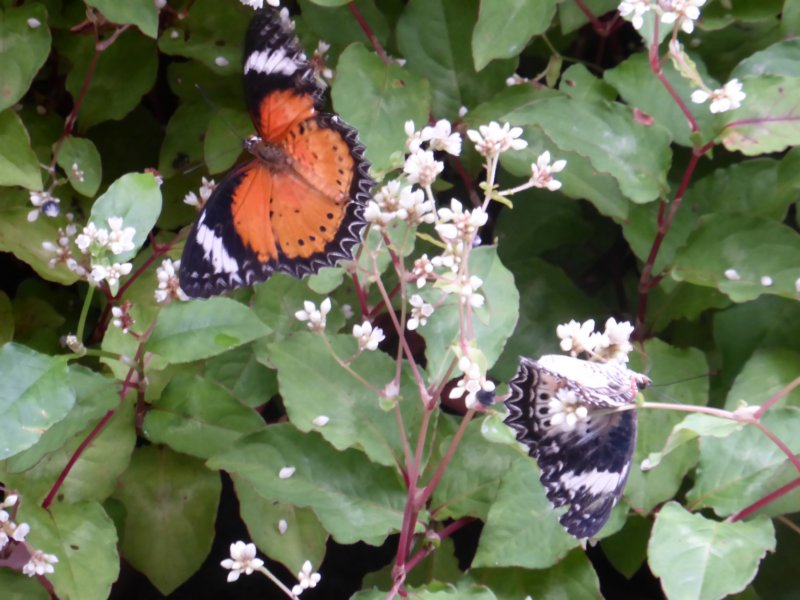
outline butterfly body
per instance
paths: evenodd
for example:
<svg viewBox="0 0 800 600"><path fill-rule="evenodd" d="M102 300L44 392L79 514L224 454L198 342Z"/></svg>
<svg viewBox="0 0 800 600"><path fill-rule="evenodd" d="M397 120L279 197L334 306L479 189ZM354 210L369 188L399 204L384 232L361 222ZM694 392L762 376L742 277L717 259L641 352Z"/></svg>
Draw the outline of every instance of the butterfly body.
<svg viewBox="0 0 800 600"><path fill-rule="evenodd" d="M244 73L245 101L258 135L248 136L243 146L255 159L228 172L209 198L187 239L181 263L181 288L191 297L205 297L265 280L276 271L302 277L352 257L366 223L362 215L374 184L356 130L333 115L319 111L324 89L295 37L291 25L271 9L262 9L253 17L245 42Z"/></svg>
<svg viewBox="0 0 800 600"><path fill-rule="evenodd" d="M621 495L631 467L631 460L636 444L636 410L619 410L634 403L638 391L651 383L647 377L616 363L597 363L560 355L545 355L537 361L522 357L516 376L509 382L510 394L505 401L510 413L506 421L540 466L540 479L545 487L548 499L557 507L568 506L560 521L569 533L579 538L590 538L602 528Z"/></svg>

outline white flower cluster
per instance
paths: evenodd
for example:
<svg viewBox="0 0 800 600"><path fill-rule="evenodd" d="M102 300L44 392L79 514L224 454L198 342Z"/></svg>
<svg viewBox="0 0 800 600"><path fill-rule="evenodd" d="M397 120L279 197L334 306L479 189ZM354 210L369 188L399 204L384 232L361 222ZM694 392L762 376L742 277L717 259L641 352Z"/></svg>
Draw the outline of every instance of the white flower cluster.
<svg viewBox="0 0 800 600"><path fill-rule="evenodd" d="M582 404L574 391L563 388L558 390L555 396L551 397L548 403L549 414L548 417L553 427L561 427L567 431L573 431L578 423L587 419L588 415L588 410L586 406Z"/></svg>
<svg viewBox="0 0 800 600"><path fill-rule="evenodd" d="M35 207L27 214L27 221L32 222L37 220L40 214L52 218L57 216L60 212L60 199L54 196L48 191L31 191L29 194L30 203Z"/></svg>
<svg viewBox="0 0 800 600"><path fill-rule="evenodd" d="M460 398L466 394L465 400L465 404L468 409L473 408L478 400L478 394L481 392L493 393L495 389L494 383L486 379L486 375L481 369L479 365L466 356L462 356L458 362L458 368L463 373L463 377L451 391L449 395L450 399Z"/></svg>
<svg viewBox="0 0 800 600"><path fill-rule="evenodd" d="M519 139L523 132L522 128L518 127L511 127L509 122L500 127L499 123L493 121L486 125L479 126L478 130L468 130L467 135L475 145L477 151L483 156L489 158L493 158L506 151L511 150L520 150L527 147L527 141Z"/></svg>
<svg viewBox="0 0 800 600"><path fill-rule="evenodd" d="M548 189L550 191L555 191L561 188L562 184L561 182L553 178L553 174L560 172L566 167L567 161L562 159L556 161L550 164L551 157L549 151L545 151L538 157L537 162L531 164L531 177L528 183L533 187Z"/></svg>
<svg viewBox="0 0 800 600"><path fill-rule="evenodd" d="M379 343L385 339L384 331L380 327L373 328L372 324L368 321L364 321L361 325L354 325L352 331L353 336L357 339L360 351L368 350L373 351L377 350Z"/></svg>
<svg viewBox="0 0 800 600"><path fill-rule="evenodd" d="M367 221L384 226L395 220L402 220L412 225L418 225L422 223L433 223L435 219L433 200L426 200L424 190L416 189L409 185L403 186L400 180L392 180L382 187L369 202L364 214Z"/></svg>
<svg viewBox="0 0 800 600"><path fill-rule="evenodd" d="M448 269L454 273L459 272L467 249L472 247L478 231L488 220L488 214L480 207L476 207L472 211L464 210L463 206L457 199L452 199L449 207L443 207L437 210L438 221L435 228L440 238L445 243L445 248L442 254L431 259L431 263L434 267Z"/></svg>
<svg viewBox="0 0 800 600"><path fill-rule="evenodd" d="M412 331L427 324L427 319L434 313L434 307L430 304L424 301L422 297L418 294L413 294L409 300L411 307L411 313L406 325L407 329Z"/></svg>
<svg viewBox="0 0 800 600"><path fill-rule="evenodd" d="M201 210L205 205L216 187L216 182L212 179L208 179L205 177L201 177L201 185L199 189L199 196L192 191L188 192L184 197L183 202L188 205L195 207L197 210Z"/></svg>
<svg viewBox="0 0 800 600"><path fill-rule="evenodd" d="M613 318L609 318L605 324L605 329L603 333L595 332L595 322L592 318L583 323L572 320L568 323L557 326L557 334L561 341L560 346L565 352L569 352L574 356L583 353L595 358L607 361L612 360L622 362L628 362L628 355L633 348L629 340L634 328L628 321L618 322Z"/></svg>
<svg viewBox="0 0 800 600"><path fill-rule="evenodd" d="M700 8L705 4L707 0L623 0L617 8L621 16L626 17L631 16L631 22L635 29L639 29L644 25L643 16L652 9L660 16L660 22L667 25L677 24L685 33L690 34L694 31L694 23L700 16Z"/></svg>
<svg viewBox="0 0 800 600"><path fill-rule="evenodd" d="M742 84L735 78L725 84L720 88L714 90L700 89L696 90L691 94L691 98L694 103L701 104L710 99L709 111L713 113L720 113L729 111L740 107L742 102L746 97Z"/></svg>
<svg viewBox="0 0 800 600"><path fill-rule="evenodd" d="M313 567L310 561L306 560L302 566L301 570L298 574L298 584L294 586L291 591L296 596L300 596L305 589L314 588L318 584L321 579L321 575L319 573L313 572Z"/></svg>
<svg viewBox="0 0 800 600"><path fill-rule="evenodd" d="M225 559L220 563L223 568L231 570L227 577L227 582L232 582L237 581L241 574L250 575L255 570L261 569L264 563L263 560L256 558L256 546L252 543L246 544L242 541L238 541L230 545L230 558Z"/></svg>
<svg viewBox="0 0 800 600"><path fill-rule="evenodd" d="M324 331L326 324L326 316L330 311L332 306L330 298L325 298L320 304L319 310L314 303L310 301L304 301L304 309L295 312L295 316L298 320L306 322L309 329L313 331L320 332Z"/></svg>
<svg viewBox="0 0 800 600"><path fill-rule="evenodd" d="M175 299L185 301L189 299L181 288L178 273L180 266L180 260L174 261L170 259L164 259L156 271L158 286L154 293L155 298L157 303L162 304L168 303Z"/></svg>
<svg viewBox="0 0 800 600"><path fill-rule="evenodd" d="M62 262L81 278L86 278L92 285L98 285L104 281L111 287L116 286L121 278L131 272L132 264L128 262L121 263L113 259L116 256L135 249L134 241L135 231L134 227L124 227L122 217L109 217L107 220L108 228L98 227L91 221L74 239L74 243L87 260L80 262L74 257L71 246L72 238L77 232L77 227L70 222L64 229L60 228L56 243L46 241L42 243L43 249L55 255L49 262L51 268ZM68 221L72 221L72 214L67 214Z"/></svg>
<svg viewBox="0 0 800 600"><path fill-rule="evenodd" d="M16 494L8 494L0 504L0 553L10 543L26 544L26 538L30 530L28 523L15 523L6 509L16 506L19 498ZM40 550L28 548L30 552L30 559L22 566L22 573L30 577L36 575L41 576L55 571L53 565L59 561L56 555L44 553Z"/></svg>
<svg viewBox="0 0 800 600"><path fill-rule="evenodd" d="M111 311L112 321L112 325L122 330L124 334L128 333L130 329L135 323L134 319L130 314L130 310L132 306L129 301L125 301L122 305L112 307Z"/></svg>

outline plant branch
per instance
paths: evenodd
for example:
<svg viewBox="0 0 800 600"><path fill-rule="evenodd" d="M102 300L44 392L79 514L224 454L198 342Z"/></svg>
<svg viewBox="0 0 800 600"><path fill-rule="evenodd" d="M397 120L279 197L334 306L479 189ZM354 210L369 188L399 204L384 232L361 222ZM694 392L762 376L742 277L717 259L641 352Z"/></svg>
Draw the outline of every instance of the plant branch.
<svg viewBox="0 0 800 600"><path fill-rule="evenodd" d="M385 64L389 64L390 61L388 56L355 2L349 2L348 7L367 37L378 55Z"/></svg>
<svg viewBox="0 0 800 600"><path fill-rule="evenodd" d="M744 519L767 505L800 486L800 478L798 478L763 497L737 513L730 518L731 523Z"/></svg>

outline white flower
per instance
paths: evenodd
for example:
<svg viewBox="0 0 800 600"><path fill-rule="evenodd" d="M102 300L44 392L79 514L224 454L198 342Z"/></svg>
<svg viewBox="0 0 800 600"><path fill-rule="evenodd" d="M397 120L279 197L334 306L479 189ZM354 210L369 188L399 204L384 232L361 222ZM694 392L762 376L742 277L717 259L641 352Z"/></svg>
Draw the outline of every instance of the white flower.
<svg viewBox="0 0 800 600"><path fill-rule="evenodd" d="M112 324L116 327L121 329L124 334L128 333L130 326L136 322L128 315L129 302L127 306L116 306L112 307L111 311L113 319L112 320Z"/></svg>
<svg viewBox="0 0 800 600"><path fill-rule="evenodd" d="M651 0L627 0L620 3L618 7L618 10L621 16L626 17L633 14L630 20L634 28L638 30L643 26L643 15L647 13L652 7Z"/></svg>
<svg viewBox="0 0 800 600"><path fill-rule="evenodd" d="M415 126L413 120L407 120L404 125L404 130L407 137L405 145L407 153L415 153L420 150L423 141L421 132L415 130Z"/></svg>
<svg viewBox="0 0 800 600"><path fill-rule="evenodd" d="M86 349L82 342L78 339L76 335L73 334L69 334L64 337L63 344L73 352L77 354L83 354Z"/></svg>
<svg viewBox="0 0 800 600"><path fill-rule="evenodd" d="M35 207L27 214L27 221L32 222L37 220L40 214L44 215L51 218L57 216L60 212L60 199L51 195L48 191L31 191L29 194L30 203Z"/></svg>
<svg viewBox="0 0 800 600"><path fill-rule="evenodd" d="M725 270L724 275L727 280L734 281L740 281L741 277L737 270L732 268L728 268L730 269Z"/></svg>
<svg viewBox="0 0 800 600"><path fill-rule="evenodd" d="M368 350L373 351L377 349L380 342L384 340L385 336L381 328L373 328L369 321L365 321L360 325L354 325L352 331L353 335L358 341L360 351Z"/></svg>
<svg viewBox="0 0 800 600"><path fill-rule="evenodd" d="M462 144L461 136L457 133L452 132L452 125L447 119L441 119L433 126L427 126L422 130L421 135L423 140L429 141L429 147L434 150L439 151L444 151L452 155L457 156L461 154Z"/></svg>
<svg viewBox="0 0 800 600"><path fill-rule="evenodd" d="M563 430L570 431L574 430L578 422L586 420L588 416L588 410L586 406L582 405L574 391L562 388L557 391L555 396L550 399L548 403L550 423L552 427L562 426Z"/></svg>
<svg viewBox="0 0 800 600"><path fill-rule="evenodd" d="M184 203L197 208L198 210L203 208L217 185L214 179L208 179L205 177L201 177L201 185L199 189L199 196L192 191L188 192L185 196L183 200Z"/></svg>
<svg viewBox="0 0 800 600"><path fill-rule="evenodd" d="M760 278L760 282L762 286L768 287L773 285L774 281L773 281L772 277L765 275Z"/></svg>
<svg viewBox="0 0 800 600"><path fill-rule="evenodd" d="M34 551L29 560L22 568L22 573L30 577L35 575L40 576L54 572L54 568L52 565L58 562L58 557L52 554L47 554L39 550Z"/></svg>
<svg viewBox="0 0 800 600"><path fill-rule="evenodd" d="M41 26L41 22L37 19L32 17L27 19L27 23L30 28L35 29Z"/></svg>
<svg viewBox="0 0 800 600"><path fill-rule="evenodd" d="M221 67L225 67L229 65L229 63L228 59L223 56L217 56L214 61L217 66Z"/></svg>
<svg viewBox="0 0 800 600"><path fill-rule="evenodd" d="M312 420L312 424L313 424L318 427L323 427L329 423L330 419L328 416L324 415L319 415Z"/></svg>
<svg viewBox="0 0 800 600"><path fill-rule="evenodd" d="M26 523L21 523L17 525L9 523L7 527L13 530L10 537L15 541L20 543L24 542L26 537L30 531L30 526Z"/></svg>
<svg viewBox="0 0 800 600"><path fill-rule="evenodd" d="M530 81L529 79L518 74L514 72L514 74L508 77L505 81L506 86L511 87L511 86L520 85L526 83Z"/></svg>
<svg viewBox="0 0 800 600"><path fill-rule="evenodd" d="M699 8L705 4L706 0L658 0L658 5L661 12L661 22L670 25L677 21L684 32L688 34L692 33L694 29L694 21L700 17L700 12Z"/></svg>
<svg viewBox="0 0 800 600"><path fill-rule="evenodd" d="M466 106L462 105L459 109L458 112L458 116L463 119L463 118L469 111L469 110Z"/></svg>
<svg viewBox="0 0 800 600"><path fill-rule="evenodd" d="M550 164L550 155L549 151L545 151L538 157L537 162L531 164L531 177L529 181L534 187L545 188L551 191L557 191L562 185L562 183L553 178L553 174L561 171L566 167L567 161L562 159Z"/></svg>
<svg viewBox="0 0 800 600"><path fill-rule="evenodd" d="M281 468L279 472L279 479L287 479L293 476L296 470L295 466L286 466Z"/></svg>
<svg viewBox="0 0 800 600"><path fill-rule="evenodd" d="M404 220L410 225L418 225L422 223L432 223L435 221L434 204L433 200L426 200L425 193L420 189L414 189L410 186L406 186L400 191L399 208L396 214L398 218Z"/></svg>
<svg viewBox="0 0 800 600"><path fill-rule="evenodd" d="M468 130L467 135L474 143L477 151L482 155L486 157L493 157L510 149L519 150L527 147L527 141L518 138L522 135L523 131L520 127L511 127L508 122L501 126L496 122L492 121L487 125L483 125L479 126L479 131L473 130Z"/></svg>
<svg viewBox="0 0 800 600"><path fill-rule="evenodd" d="M456 290L464 304L468 304L474 308L481 307L484 303L484 296L477 291L482 285L483 281L478 277L473 275L468 277L465 274L458 285Z"/></svg>
<svg viewBox="0 0 800 600"><path fill-rule="evenodd" d="M280 534L280 535L284 535L288 529L288 524L286 520L284 519L280 519L278 523L278 530Z"/></svg>
<svg viewBox="0 0 800 600"><path fill-rule="evenodd" d="M0 509L8 508L13 506L17 504L18 498L18 494L8 494L4 499L2 503L0 503ZM0 522L4 522L4 520L8 520L8 518L4 519L0 515Z"/></svg>
<svg viewBox="0 0 800 600"><path fill-rule="evenodd" d="M488 215L480 206L470 211L464 211L461 202L452 198L450 208L445 207L438 209L437 213L440 221L435 227L436 231L445 242L452 243L458 240L471 243L478 229L488 221Z"/></svg>
<svg viewBox="0 0 800 600"><path fill-rule="evenodd" d="M462 397L466 392L465 405L469 410L476 404L477 396L481 391L490 393L495 391L495 386L493 382L487 380L485 374L481 373L479 365L470 361L469 357L463 356L459 361L458 365L460 370L464 373L464 377L458 381L457 385L450 391L449 398L453 399Z"/></svg>
<svg viewBox="0 0 800 600"><path fill-rule="evenodd" d="M592 353L597 345L602 340L595 335L594 331L595 323L592 318L582 324L572 319L568 324L561 324L557 326L557 335L561 340L560 345L563 351L569 352L574 356L582 352L587 352Z"/></svg>
<svg viewBox="0 0 800 600"><path fill-rule="evenodd" d="M122 227L123 221L121 217L109 217L107 220L110 230L108 234L108 246L112 253L118 255L133 250L135 246L133 239L135 235L135 228L131 227Z"/></svg>
<svg viewBox="0 0 800 600"><path fill-rule="evenodd" d="M628 354L634 349L629 340L634 328L630 322L624 321L618 322L612 317L607 320L605 324L605 330L600 344L601 356L608 360L615 360L623 362L628 362Z"/></svg>
<svg viewBox="0 0 800 600"><path fill-rule="evenodd" d="M434 182L439 173L443 171L444 167L443 163L435 160L433 152L428 150L418 150L406 158L403 169L407 176L409 183L420 185L422 187L428 187Z"/></svg>
<svg viewBox="0 0 800 600"><path fill-rule="evenodd" d="M154 295L157 302L161 304L166 303L174 299L178 299L183 301L188 300L188 296L181 290L178 274L181 260L173 261L170 259L164 259L156 271L156 275L158 284L158 288L154 291Z"/></svg>
<svg viewBox="0 0 800 600"><path fill-rule="evenodd" d="M392 180L385 185L374 195L374 199L369 202L364 214L367 221L378 224L387 224L399 216L398 212L400 208L400 200L403 188L401 180ZM404 186L410 190L412 186Z"/></svg>
<svg viewBox="0 0 800 600"><path fill-rule="evenodd" d="M255 558L257 550L253 543L246 544L242 541L238 541L230 545L230 558L225 559L220 563L223 568L231 570L227 578L228 582L236 581L242 573L247 575L251 574L254 570L259 569L264 565L263 560Z"/></svg>
<svg viewBox="0 0 800 600"><path fill-rule="evenodd" d="M739 108L746 95L742 90L742 85L737 79L733 79L720 88L710 92L700 89L694 91L691 96L692 101L699 104L704 102L710 98L711 102L709 108L712 113L720 113Z"/></svg>
<svg viewBox="0 0 800 600"><path fill-rule="evenodd" d="M115 286L121 277L129 274L132 269L132 263L114 263L110 266L105 268L105 278L109 286ZM92 272L94 274L94 268Z"/></svg>
<svg viewBox="0 0 800 600"><path fill-rule="evenodd" d="M467 247L464 241L460 240L455 242L448 242L444 251L440 256L436 256L431 259L431 262L434 267L442 267L450 269L454 273L459 271L465 250Z"/></svg>
<svg viewBox="0 0 800 600"><path fill-rule="evenodd" d="M79 166L75 161L71 166L71 170L73 175L78 181L83 182L85 181L85 174L83 170Z"/></svg>
<svg viewBox="0 0 800 600"><path fill-rule="evenodd" d="M262 8L265 0L241 0L242 4L249 6L257 10ZM278 7L280 4L280 0L266 0L267 4L274 7Z"/></svg>
<svg viewBox="0 0 800 600"><path fill-rule="evenodd" d="M106 246L108 233L103 229L98 230L93 222L89 222L83 229L81 234L80 234L75 238L75 242L78 247L84 254L88 253L90 245L96 240L100 241L102 239L100 246Z"/></svg>
<svg viewBox="0 0 800 600"><path fill-rule="evenodd" d="M324 331L326 323L326 315L331 311L331 302L330 298L325 298L321 303L318 311L313 301L304 301L304 309L299 311L295 312L295 317L301 321L308 321L307 326L313 331Z"/></svg>
<svg viewBox="0 0 800 600"><path fill-rule="evenodd" d="M410 299L409 302L412 308L410 317L407 323L407 329L412 331L417 329L418 327L426 325L428 318L433 314L434 310L433 306L430 304L425 302L419 294L413 294Z"/></svg>
<svg viewBox="0 0 800 600"><path fill-rule="evenodd" d="M425 253L421 257L415 260L411 274L411 278L415 280L418 289L422 289L429 278L433 276L434 266Z"/></svg>
<svg viewBox="0 0 800 600"><path fill-rule="evenodd" d="M321 580L321 574L312 571L313 567L310 561L305 561L300 572L299 572L297 577L299 583L292 588L292 593L297 596L301 594L303 590L316 587L317 583Z"/></svg>

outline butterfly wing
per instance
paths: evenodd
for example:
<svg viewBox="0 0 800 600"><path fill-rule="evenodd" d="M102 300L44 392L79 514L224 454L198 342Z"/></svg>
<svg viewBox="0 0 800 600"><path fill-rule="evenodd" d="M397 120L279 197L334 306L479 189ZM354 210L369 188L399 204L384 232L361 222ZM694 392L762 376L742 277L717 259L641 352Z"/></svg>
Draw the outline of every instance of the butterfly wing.
<svg viewBox="0 0 800 600"><path fill-rule="evenodd" d="M538 362L522 357L517 373L510 383L510 394L506 402L509 412L506 422L515 432L517 439L524 444L540 466L540 480L545 487L548 499L557 507L568 506L560 521L569 533L579 538L589 538L596 534L608 520L613 507L620 498L629 473L636 442L636 415L634 410L613 412L608 409L634 402L639 375L624 368L553 355L543 357ZM586 417L571 426L553 419L552 399L557 397L559 390L572 391L587 411Z"/></svg>
<svg viewBox="0 0 800 600"><path fill-rule="evenodd" d="M247 106L260 137L248 146L258 159L227 174L209 199L188 238L181 264L181 286L188 296L207 297L234 288L262 281L276 271L302 277L352 257L366 224L363 213L375 182L369 176L369 166L355 129L344 123L337 116L318 113L317 108L323 91L293 33L291 23L282 19L277 11L264 9L257 12L250 25L245 44L244 81Z"/></svg>

